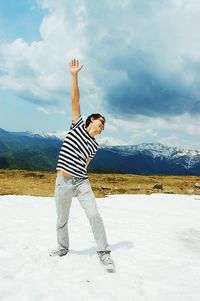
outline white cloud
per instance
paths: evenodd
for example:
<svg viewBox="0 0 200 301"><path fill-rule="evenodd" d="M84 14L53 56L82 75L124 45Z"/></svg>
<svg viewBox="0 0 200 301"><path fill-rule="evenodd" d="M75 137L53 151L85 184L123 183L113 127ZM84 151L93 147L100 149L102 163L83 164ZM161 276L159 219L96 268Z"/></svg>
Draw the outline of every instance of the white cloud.
<svg viewBox="0 0 200 301"><path fill-rule="evenodd" d="M45 114L46 115L58 114L59 115L66 115L66 112L64 110L55 108L53 107L45 107L39 106L35 108L37 109L37 110Z"/></svg>
<svg viewBox="0 0 200 301"><path fill-rule="evenodd" d="M144 1L139 4L135 1L104 1L92 3L87 1L80 1L78 5L68 0L42 0L37 2L50 12L44 18L39 29L43 40L29 44L19 38L12 43L2 45L0 49L1 55L1 69L8 73L0 78L0 87L16 93L33 97L45 102L60 101L62 94L66 93L67 69L68 61L75 56L86 64L83 79L83 91L91 101L91 105L96 102L100 105L103 98L102 89L111 82L119 82L126 78L127 74L117 68L117 60L114 68L107 68L106 63L115 56L116 58L126 56L126 51L129 46L133 49L138 49L149 53L160 70L163 77L168 77L172 72L176 72L187 81L193 81L195 74L190 72L182 72L185 58L200 60L200 32L196 29L200 23L199 18L200 6L198 2L194 0L187 2L183 0L159 1Z"/></svg>
<svg viewBox="0 0 200 301"><path fill-rule="evenodd" d="M182 148L186 148L199 149L200 145L199 143L200 139L200 120L197 115L196 117L188 114L183 114L185 115L167 118L155 117L137 116L133 119L128 119L124 120L116 118L112 120L113 125L117 127L118 125L118 132L124 134L124 141L127 142L123 144L136 144L144 142L160 142L169 145L178 146Z"/></svg>
<svg viewBox="0 0 200 301"><path fill-rule="evenodd" d="M47 45L41 42L35 42L30 45L21 39L18 39L9 45L1 45L0 49L3 59L1 62L1 69L7 73L0 78L0 85L1 89L6 89L20 95L26 96L28 100L31 98L38 99L38 102L49 103L56 99L57 101L64 93L64 87L66 84L66 77L64 69L59 67L56 61L52 62L51 54L48 56Z"/></svg>
<svg viewBox="0 0 200 301"><path fill-rule="evenodd" d="M159 142L165 145L171 146L178 147L182 149L188 149L199 150L199 145L198 141L196 141L195 137L187 136L184 135L184 136L177 133L178 134L174 134L172 133L171 135L164 137L160 138L158 142Z"/></svg>
<svg viewBox="0 0 200 301"><path fill-rule="evenodd" d="M68 68L68 64L71 59L75 57L82 58L83 49L87 49L87 44L85 40L82 36L82 30L83 24L78 23L80 20L80 8L77 13L77 19L75 24L65 17L65 5L68 1L60 1L54 5L53 1L44 1L44 7L49 8L51 13L44 18L41 24L40 29L42 40L34 42L30 44L20 38L10 43L1 44L0 49L0 68L3 74L0 78L0 88L11 91L19 95L26 96L25 98L30 101L33 99L41 103L48 104L64 102L64 97L66 97L66 93L70 91L70 80ZM92 83L92 90L94 90L94 86Z"/></svg>
<svg viewBox="0 0 200 301"><path fill-rule="evenodd" d="M37 107L37 110L45 114L45 115L49 115L49 112L46 108L42 107L38 106L40 107Z"/></svg>
<svg viewBox="0 0 200 301"><path fill-rule="evenodd" d="M97 140L100 145L105 145L109 146L114 145L127 145L129 144L125 141L124 141L121 139L113 137L108 137L109 136L105 137L100 137L102 138L97 137Z"/></svg>

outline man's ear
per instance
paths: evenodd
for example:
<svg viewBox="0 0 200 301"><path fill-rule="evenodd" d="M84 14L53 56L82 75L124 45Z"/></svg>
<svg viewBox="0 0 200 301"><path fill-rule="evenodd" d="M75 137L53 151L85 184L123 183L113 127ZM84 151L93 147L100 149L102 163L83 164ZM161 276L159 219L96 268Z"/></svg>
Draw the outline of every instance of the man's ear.
<svg viewBox="0 0 200 301"><path fill-rule="evenodd" d="M95 121L94 120L94 117L91 117L91 122Z"/></svg>

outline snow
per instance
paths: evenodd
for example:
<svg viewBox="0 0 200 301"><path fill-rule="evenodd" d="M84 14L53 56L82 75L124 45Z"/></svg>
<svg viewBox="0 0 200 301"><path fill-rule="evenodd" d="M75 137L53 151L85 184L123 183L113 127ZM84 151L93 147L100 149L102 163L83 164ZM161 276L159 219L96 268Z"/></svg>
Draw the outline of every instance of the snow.
<svg viewBox="0 0 200 301"><path fill-rule="evenodd" d="M144 153L154 158L158 158L158 157L162 158L171 159L177 159L185 156L194 161L195 165L195 161L199 161L200 151L194 150L188 150L180 149L176 147L172 147L164 145L160 143L141 143L143 144L134 145L126 146L128 145L122 146L103 146L100 148L104 148L116 153L119 153L124 156L134 155L138 153Z"/></svg>
<svg viewBox="0 0 200 301"><path fill-rule="evenodd" d="M200 222L199 218L200 206L200 197L196 196L156 194L150 195L114 195L101 199L97 199L99 211L103 219L116 267L116 273L108 273L100 263L96 253L96 247L88 221L78 201L74 198L71 210L69 226L70 240L70 253L63 257L50 257L48 252L56 246L56 233L55 228L56 218L54 198L45 197L20 196L10 195L0 197L0 218L1 222L0 233L1 240L0 249L0 301L7 301L50 301L59 300L82 301L162 301L198 301L200 297Z"/></svg>
<svg viewBox="0 0 200 301"><path fill-rule="evenodd" d="M56 132L58 131L47 132L42 131L40 132L34 134L37 135L37 134L42 137L45 138L56 138L62 140L64 140L68 131L69 130L64 130L66 131L62 131Z"/></svg>

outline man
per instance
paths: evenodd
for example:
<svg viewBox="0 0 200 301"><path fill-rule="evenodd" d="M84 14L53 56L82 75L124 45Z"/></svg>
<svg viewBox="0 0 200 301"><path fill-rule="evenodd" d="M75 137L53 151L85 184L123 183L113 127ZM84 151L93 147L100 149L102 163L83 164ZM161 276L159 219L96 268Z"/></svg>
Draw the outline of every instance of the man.
<svg viewBox="0 0 200 301"><path fill-rule="evenodd" d="M72 98L72 124L60 150L57 167L57 174L55 192L55 196L57 212L57 235L58 249L54 251L51 255L65 256L69 250L68 223L69 213L73 196L77 197L89 220L98 249L97 252L101 261L108 268L113 266L113 262L111 258L106 236L103 222L98 212L94 195L87 174L87 167L94 156L98 148L98 144L95 139L95 136L99 134L104 130L105 124L105 118L99 114L93 114L88 117L85 125L81 116L80 107L80 97L78 83L78 72L82 69L83 65L80 66L78 61L74 59L70 64L70 70L72 78L71 94Z"/></svg>

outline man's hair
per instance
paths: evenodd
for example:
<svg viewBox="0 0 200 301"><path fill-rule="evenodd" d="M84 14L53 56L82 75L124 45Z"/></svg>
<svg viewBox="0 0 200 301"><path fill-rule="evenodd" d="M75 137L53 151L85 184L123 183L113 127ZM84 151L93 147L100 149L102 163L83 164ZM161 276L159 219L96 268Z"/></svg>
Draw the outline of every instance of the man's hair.
<svg viewBox="0 0 200 301"><path fill-rule="evenodd" d="M105 122L105 117L104 117L100 114L99 113L95 113L90 115L87 117L85 124L86 125L86 129L92 121L91 122L91 118L97 119L101 118L100 117L104 119Z"/></svg>

